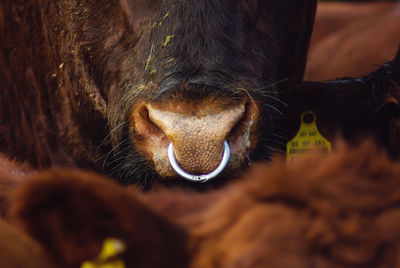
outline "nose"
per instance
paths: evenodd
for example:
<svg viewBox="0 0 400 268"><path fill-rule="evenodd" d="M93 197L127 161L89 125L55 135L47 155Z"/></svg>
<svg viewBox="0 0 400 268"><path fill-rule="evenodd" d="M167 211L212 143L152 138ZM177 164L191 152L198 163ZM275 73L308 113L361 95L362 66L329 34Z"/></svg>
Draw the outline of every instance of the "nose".
<svg viewBox="0 0 400 268"><path fill-rule="evenodd" d="M171 111L171 109L165 109L148 104L146 107L148 111L148 120L160 129L163 135L167 137L169 142L173 145L175 158L181 168L187 172L193 174L204 174L209 173L216 169L219 165L223 156L224 150L224 144L233 128L245 114L245 104L236 105L227 109L212 111L206 111L199 107L190 110L184 109L184 112L180 111Z"/></svg>

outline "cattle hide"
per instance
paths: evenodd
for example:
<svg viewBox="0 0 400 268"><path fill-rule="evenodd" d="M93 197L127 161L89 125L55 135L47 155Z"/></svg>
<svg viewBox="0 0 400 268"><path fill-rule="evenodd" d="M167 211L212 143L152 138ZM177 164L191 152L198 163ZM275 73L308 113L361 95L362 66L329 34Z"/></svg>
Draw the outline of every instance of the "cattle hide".
<svg viewBox="0 0 400 268"><path fill-rule="evenodd" d="M393 3L386 1L362 1L358 3L342 1L327 1L318 3L316 16L310 46L312 52L314 47L321 41L328 36L339 31L350 24L376 16L382 16L382 14L390 11L393 7Z"/></svg>
<svg viewBox="0 0 400 268"><path fill-rule="evenodd" d="M47 254L57 267L80 268L83 262L95 259L100 253L103 242L108 238L122 239L128 250L121 255L127 267L187 267L187 235L185 230L178 225L153 212L138 199L132 196L131 192L114 182L95 174L76 170L59 170L55 169L31 175L21 186L17 187L10 198L12 206L9 213L9 217L15 226L19 227L40 243Z"/></svg>
<svg viewBox="0 0 400 268"><path fill-rule="evenodd" d="M127 255L123 257L128 265L141 263L145 267L305 267L395 267L399 265L400 228L398 224L400 217L399 201L400 165L392 162L370 142L364 142L355 150L341 143L332 154L312 155L287 165L284 159L276 159L268 165L257 165L241 180L214 192L194 193L165 189L148 194L138 193L119 186L91 174L66 171L52 171L38 174L16 189L10 213L12 221L40 242L53 259L61 266L66 263L75 267L84 259L92 258L98 251L103 238L113 236L128 241Z"/></svg>
<svg viewBox="0 0 400 268"><path fill-rule="evenodd" d="M8 223L3 220L0 220L0 264L2 268L38 268L36 267L45 268L49 268L54 267L50 262L47 256L43 251L41 247L27 235L20 230Z"/></svg>
<svg viewBox="0 0 400 268"><path fill-rule="evenodd" d="M366 17L355 21L328 36L313 46L308 57L305 79L315 81L335 79L339 77L350 76L359 76L366 75L376 69L376 66L380 65L392 59L398 47L400 40L400 30L398 26L400 23L400 3L398 2L393 4L391 9L386 12L377 12ZM341 14L338 14L339 21Z"/></svg>
<svg viewBox="0 0 400 268"><path fill-rule="evenodd" d="M10 191L22 182L23 182L26 174L32 171L30 167L26 164L17 163L8 159L4 156L0 155L0 217L4 217L9 206L8 199Z"/></svg>
<svg viewBox="0 0 400 268"><path fill-rule="evenodd" d="M279 161L267 166L257 167L240 183L225 191L222 199L202 215L184 219L186 225L192 238L192 251L196 253L192 259L191 267L261 267L398 267L399 263L400 228L396 222L400 219L399 194L398 187L400 180L400 165L391 163L383 153L374 150L372 144L366 143L355 151L341 148L334 154L323 157L316 155L288 166ZM158 204L152 200L150 204Z"/></svg>

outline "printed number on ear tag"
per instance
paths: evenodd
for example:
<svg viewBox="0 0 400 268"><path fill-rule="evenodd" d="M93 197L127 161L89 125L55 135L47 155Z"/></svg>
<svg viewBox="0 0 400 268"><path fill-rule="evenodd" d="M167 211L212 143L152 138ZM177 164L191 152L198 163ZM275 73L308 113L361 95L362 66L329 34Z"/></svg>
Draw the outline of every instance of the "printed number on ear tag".
<svg viewBox="0 0 400 268"><path fill-rule="evenodd" d="M81 268L125 268L125 264L122 260L117 257L124 252L126 248L124 243L120 240L115 238L107 238L104 242L100 253L98 257L90 261L86 261L82 263Z"/></svg>
<svg viewBox="0 0 400 268"><path fill-rule="evenodd" d="M287 163L291 162L296 159L307 154L310 150L315 149L327 152L331 152L331 143L326 139L322 136L317 127L316 122L316 115L311 111L305 111L301 116L301 123L300 128L295 137L287 143Z"/></svg>

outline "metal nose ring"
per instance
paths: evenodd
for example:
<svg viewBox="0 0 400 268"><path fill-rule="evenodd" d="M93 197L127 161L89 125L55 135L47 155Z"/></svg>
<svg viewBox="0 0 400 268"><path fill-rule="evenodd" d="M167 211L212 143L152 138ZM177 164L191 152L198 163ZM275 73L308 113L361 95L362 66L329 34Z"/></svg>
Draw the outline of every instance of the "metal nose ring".
<svg viewBox="0 0 400 268"><path fill-rule="evenodd" d="M175 157L174 150L172 143L169 144L168 151L168 158L171 166L176 173L182 177L190 181L195 182L205 182L215 177L221 173L224 169L228 163L230 158L230 148L226 140L224 143L224 150L221 162L217 168L213 171L212 172L207 174L197 175L190 174L183 170L178 164Z"/></svg>

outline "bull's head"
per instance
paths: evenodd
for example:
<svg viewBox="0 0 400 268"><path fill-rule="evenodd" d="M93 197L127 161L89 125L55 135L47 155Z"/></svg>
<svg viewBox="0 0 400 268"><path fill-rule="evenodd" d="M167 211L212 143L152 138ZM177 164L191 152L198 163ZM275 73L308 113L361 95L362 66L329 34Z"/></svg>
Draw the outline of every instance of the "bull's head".
<svg viewBox="0 0 400 268"><path fill-rule="evenodd" d="M81 36L83 44L81 48L89 71L101 88L108 104L108 119L113 149L113 157L108 157L106 164L113 166L112 171L127 183L135 181L146 183L156 179L178 178L177 173L169 163L175 159L178 167L188 174L201 175L211 173L221 167L222 157L231 157L222 174L235 173L252 161L268 159L273 151L279 147L280 139L277 135L276 122L279 118L285 105L281 100L285 93L302 79L307 49L314 17L316 0L269 0L265 1L207 0L186 1L174 0L121 0L119 6L104 4L104 8L94 12ZM85 45L92 48L95 42L96 51L85 49ZM103 19L105 11L109 17L105 24ZM173 154L168 157L168 147ZM206 177L195 177L201 181ZM99 31L104 34L96 36Z"/></svg>

